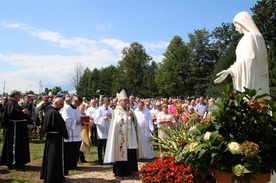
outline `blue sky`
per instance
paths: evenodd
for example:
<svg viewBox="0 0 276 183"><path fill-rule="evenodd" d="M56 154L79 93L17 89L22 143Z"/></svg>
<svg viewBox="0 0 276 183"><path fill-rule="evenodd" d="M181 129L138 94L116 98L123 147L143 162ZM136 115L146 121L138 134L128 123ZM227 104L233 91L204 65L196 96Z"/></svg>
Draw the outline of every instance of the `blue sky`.
<svg viewBox="0 0 276 183"><path fill-rule="evenodd" d="M74 73L74 67L78 63L93 70L112 65L116 66L121 57L121 50L133 42L138 42L143 45L147 52L156 62L160 62L168 44L174 36L178 35L187 43L189 34L195 30L205 28L211 32L223 23L231 22L236 14L241 11L248 11L252 14L250 9L256 4L258 0L170 0L79 0L1 0L0 5L0 94L16 89L23 91L32 90L37 93L39 92L39 84L41 80L42 89L59 86L64 90L75 92L68 79L69 75Z"/></svg>

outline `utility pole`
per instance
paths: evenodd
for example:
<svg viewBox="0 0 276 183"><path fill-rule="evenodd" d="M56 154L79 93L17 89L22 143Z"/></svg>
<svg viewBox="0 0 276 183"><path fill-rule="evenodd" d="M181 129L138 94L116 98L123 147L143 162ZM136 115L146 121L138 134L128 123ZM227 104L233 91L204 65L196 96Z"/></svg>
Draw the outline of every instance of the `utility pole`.
<svg viewBox="0 0 276 183"><path fill-rule="evenodd" d="M3 93L3 97L5 93L5 87L6 81L4 81Z"/></svg>
<svg viewBox="0 0 276 183"><path fill-rule="evenodd" d="M43 93L42 92L42 90L41 92L42 88L41 79L39 82L39 94Z"/></svg>

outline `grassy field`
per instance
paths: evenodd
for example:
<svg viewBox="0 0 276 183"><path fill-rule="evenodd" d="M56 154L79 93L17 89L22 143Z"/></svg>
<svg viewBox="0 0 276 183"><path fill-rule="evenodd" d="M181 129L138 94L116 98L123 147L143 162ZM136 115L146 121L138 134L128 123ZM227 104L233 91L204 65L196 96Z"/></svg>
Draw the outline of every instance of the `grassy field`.
<svg viewBox="0 0 276 183"><path fill-rule="evenodd" d="M44 142L39 142L38 138L34 138L32 142L30 144L31 162L26 165L25 167L18 169L14 169L10 170L5 166L0 166L0 182L3 183L41 183L44 181L40 180L40 174L42 163L43 154L44 148ZM69 170L69 175L87 173L87 172L98 171L109 169L112 169L112 166L101 166L96 164L97 156L97 147L91 147L91 151L90 153L85 155L85 157L88 162L79 164L76 170L70 171ZM0 133L0 155L1 157L3 142L3 131L1 128ZM156 150L155 153L156 156L159 156L159 151Z"/></svg>
<svg viewBox="0 0 276 183"><path fill-rule="evenodd" d="M39 177L40 177L40 173L42 164L43 153L44 149L44 142L39 142L38 138L34 138L32 142L30 144L31 162L26 165L25 167L18 169L14 169L10 170L5 166L0 166L0 182L3 183L40 183L42 182ZM97 158L97 148L95 147L91 147L91 151L89 154L85 155L86 159L89 162L85 163L79 164L77 170L69 171L69 175L78 174L83 173L89 171L89 167L90 167L96 162ZM1 128L0 133L0 155L1 157L3 142L3 131Z"/></svg>

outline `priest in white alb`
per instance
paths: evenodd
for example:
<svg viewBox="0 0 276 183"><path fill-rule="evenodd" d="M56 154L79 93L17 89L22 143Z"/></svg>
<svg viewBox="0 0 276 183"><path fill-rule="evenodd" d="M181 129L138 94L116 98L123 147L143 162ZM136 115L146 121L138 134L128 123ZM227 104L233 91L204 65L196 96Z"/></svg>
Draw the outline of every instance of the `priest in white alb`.
<svg viewBox="0 0 276 183"><path fill-rule="evenodd" d="M109 107L110 101L110 99L106 97L103 100L104 103L96 112L94 121L96 125L97 129L98 144L97 148L98 156L98 164L102 165L103 163L103 157L102 155L104 151L105 153L107 139L110 126L111 119L113 110Z"/></svg>
<svg viewBox="0 0 276 183"><path fill-rule="evenodd" d="M113 111L112 118L108 135L107 143L104 160L104 164L113 164L113 173L117 176L125 176L130 175L134 172L138 172L138 161L137 163L138 158L145 158L146 154L140 129L138 125L137 126L137 121L135 115L132 110L129 110L127 106L128 102L128 98L126 94L125 90L122 90L117 96L119 103Z"/></svg>
<svg viewBox="0 0 276 183"><path fill-rule="evenodd" d="M143 101L140 101L138 104L138 108L135 109L135 114L137 118L138 124L141 130L142 136L144 143L147 155L146 159L153 159L154 157L154 153L153 146L151 143L151 138L152 140L151 133L155 132L154 131L154 127L150 111L146 108L145 109L145 105Z"/></svg>

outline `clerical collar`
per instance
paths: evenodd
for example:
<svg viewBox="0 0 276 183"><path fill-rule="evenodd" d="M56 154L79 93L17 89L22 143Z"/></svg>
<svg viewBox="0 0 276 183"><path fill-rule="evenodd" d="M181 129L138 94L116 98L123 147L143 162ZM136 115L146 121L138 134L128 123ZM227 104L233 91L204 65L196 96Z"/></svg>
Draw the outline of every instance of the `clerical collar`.
<svg viewBox="0 0 276 183"><path fill-rule="evenodd" d="M76 109L76 107L71 104L69 105L74 109Z"/></svg>

